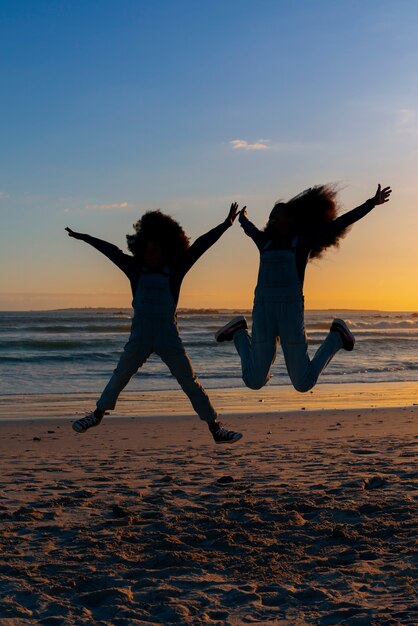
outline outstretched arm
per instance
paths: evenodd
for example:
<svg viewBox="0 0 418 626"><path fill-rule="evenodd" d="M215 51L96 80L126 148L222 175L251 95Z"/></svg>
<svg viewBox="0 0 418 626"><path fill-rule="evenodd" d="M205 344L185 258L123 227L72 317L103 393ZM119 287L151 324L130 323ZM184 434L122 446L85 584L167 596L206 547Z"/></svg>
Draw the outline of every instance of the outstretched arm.
<svg viewBox="0 0 418 626"><path fill-rule="evenodd" d="M390 195L392 191L390 187L386 187L382 189L379 183L375 196L366 201L364 204L344 214L332 222L333 227L339 230L348 227L368 214L375 206L386 203L390 200Z"/></svg>
<svg viewBox="0 0 418 626"><path fill-rule="evenodd" d="M115 245L103 240L91 236L87 234L76 232L68 227L65 230L67 231L70 237L81 240L91 245L98 250L108 258L126 274L129 274L129 269L132 262L132 257L124 253Z"/></svg>
<svg viewBox="0 0 418 626"><path fill-rule="evenodd" d="M241 210L238 218L241 226L247 236L251 237L258 248L261 251L265 243L266 238L264 233L257 228L247 217L246 207L242 207L244 208Z"/></svg>
<svg viewBox="0 0 418 626"><path fill-rule="evenodd" d="M324 230L317 234L312 238L318 241L325 239L331 235L340 233L350 226L364 217L371 212L374 207L378 205L383 204L389 201L392 191L390 187L385 187L383 190L379 184L375 195L363 204L337 218L327 225Z"/></svg>
<svg viewBox="0 0 418 626"><path fill-rule="evenodd" d="M232 203L226 219L220 224L206 233L197 238L195 242L190 247L186 252L184 262L182 267L184 275L196 262L224 233L234 222L238 214L238 203Z"/></svg>

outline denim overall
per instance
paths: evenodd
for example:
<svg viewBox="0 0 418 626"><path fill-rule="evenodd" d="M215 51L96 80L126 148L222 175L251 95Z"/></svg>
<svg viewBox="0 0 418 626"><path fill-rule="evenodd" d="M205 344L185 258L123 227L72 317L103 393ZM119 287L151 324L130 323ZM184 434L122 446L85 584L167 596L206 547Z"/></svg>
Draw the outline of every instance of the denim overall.
<svg viewBox="0 0 418 626"><path fill-rule="evenodd" d="M301 392L309 391L316 383L319 376L342 345L341 336L336 332L330 332L311 361L308 354L308 347L304 324L304 299L296 262L296 250L297 238L294 238L291 249L281 250L269 250L269 241L260 256L260 265L253 309L252 335L246 330L241 329L234 334L234 342L242 362L242 377L246 385L253 389L259 389L268 383L270 376L270 370L275 360L279 342L281 342L288 374L295 389Z"/></svg>
<svg viewBox="0 0 418 626"><path fill-rule="evenodd" d="M103 410L114 409L118 397L131 378L146 361L152 353L156 353L168 367L188 397L194 409L202 420L210 422L218 416L195 374L178 332L176 314L176 305L171 293L168 269L162 274L143 270L132 303L134 310L130 336L115 371L97 403L97 407Z"/></svg>

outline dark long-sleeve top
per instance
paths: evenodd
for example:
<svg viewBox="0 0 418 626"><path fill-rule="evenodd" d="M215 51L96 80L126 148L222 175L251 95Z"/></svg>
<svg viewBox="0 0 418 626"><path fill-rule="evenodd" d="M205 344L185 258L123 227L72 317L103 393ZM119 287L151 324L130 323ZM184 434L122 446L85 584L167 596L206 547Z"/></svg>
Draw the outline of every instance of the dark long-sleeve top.
<svg viewBox="0 0 418 626"><path fill-rule="evenodd" d="M303 286L306 267L312 250L324 244L333 235L337 234L365 216L374 208L375 203L373 198L368 200L362 205L342 215L317 231L314 231L308 235L306 234L297 237L296 250L296 259L297 269L301 284ZM244 215L240 214L239 219L241 226L246 234L253 239L261 255L269 242L268 251L283 249L281 250L291 249L294 237L283 237L274 242L269 239L265 232L260 230Z"/></svg>
<svg viewBox="0 0 418 626"><path fill-rule="evenodd" d="M171 293L176 304L177 304L183 279L187 273L196 262L222 235L231 225L227 220L198 238L186 251L179 262L169 267L169 277ZM78 237L98 250L111 260L114 264L122 270L128 278L131 284L132 294L135 295L141 274L146 269L140 258L125 253L115 245L87 234L83 234Z"/></svg>

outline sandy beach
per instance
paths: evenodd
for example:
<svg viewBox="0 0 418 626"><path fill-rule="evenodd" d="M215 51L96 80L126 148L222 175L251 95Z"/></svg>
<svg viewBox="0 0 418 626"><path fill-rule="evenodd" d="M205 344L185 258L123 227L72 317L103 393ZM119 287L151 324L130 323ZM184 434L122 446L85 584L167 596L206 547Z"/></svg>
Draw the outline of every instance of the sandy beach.
<svg viewBox="0 0 418 626"><path fill-rule="evenodd" d="M191 415L107 418L99 427L79 436L70 429L70 419L29 419L21 414L0 421L1 491L0 624L4 625L49 624L97 624L110 625L168 624L393 625L418 624L417 564L418 472L418 406L363 408L267 412L261 402L257 408L224 416L228 426L242 430L244 438L232 447L214 445L204 425Z"/></svg>

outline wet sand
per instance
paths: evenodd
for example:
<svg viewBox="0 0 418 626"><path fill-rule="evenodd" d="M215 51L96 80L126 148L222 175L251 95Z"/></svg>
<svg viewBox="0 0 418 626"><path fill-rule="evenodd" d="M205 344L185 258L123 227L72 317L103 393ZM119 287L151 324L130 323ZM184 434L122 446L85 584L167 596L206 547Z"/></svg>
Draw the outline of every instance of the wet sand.
<svg viewBox="0 0 418 626"><path fill-rule="evenodd" d="M320 384L307 393L297 393L291 385L269 385L261 390L253 391L242 386L238 388L207 389L213 405L220 414L240 415L251 413L283 412L316 409L398 407L418 405L418 382L391 382L393 383ZM0 420L7 419L51 417L68 419L70 415L80 416L94 409L98 394L86 393L69 393L63 394L35 395L31 394L19 395L0 395ZM124 390L119 399L114 416L134 417L186 415L191 414L191 407L186 395L179 389L171 391L151 391L143 392Z"/></svg>

